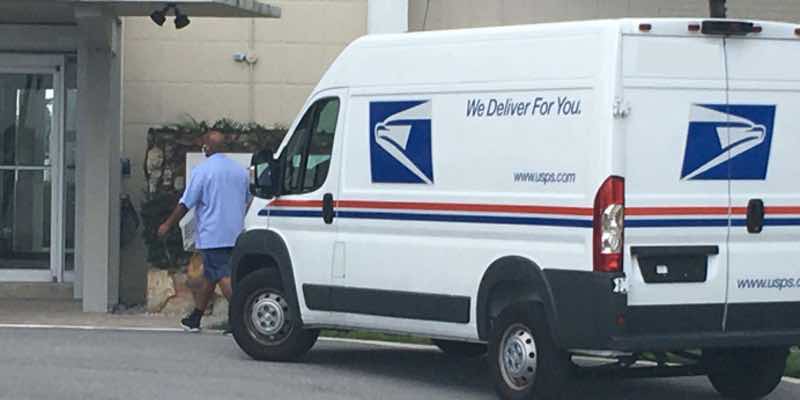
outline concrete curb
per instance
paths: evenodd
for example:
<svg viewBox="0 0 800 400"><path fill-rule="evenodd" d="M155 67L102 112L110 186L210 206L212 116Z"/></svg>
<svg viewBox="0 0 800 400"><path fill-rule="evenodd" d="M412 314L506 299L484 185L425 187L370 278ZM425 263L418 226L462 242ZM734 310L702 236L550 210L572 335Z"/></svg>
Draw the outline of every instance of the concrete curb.
<svg viewBox="0 0 800 400"><path fill-rule="evenodd" d="M79 325L66 325L44 324L0 324L0 328L9 329L41 329L60 330L107 331L120 331L143 332L183 332L183 329L179 328L149 327L129 327L111 326Z"/></svg>
<svg viewBox="0 0 800 400"><path fill-rule="evenodd" d="M788 377L783 377L782 380L783 382L792 383L790 384L800 385L800 379L796 378Z"/></svg>

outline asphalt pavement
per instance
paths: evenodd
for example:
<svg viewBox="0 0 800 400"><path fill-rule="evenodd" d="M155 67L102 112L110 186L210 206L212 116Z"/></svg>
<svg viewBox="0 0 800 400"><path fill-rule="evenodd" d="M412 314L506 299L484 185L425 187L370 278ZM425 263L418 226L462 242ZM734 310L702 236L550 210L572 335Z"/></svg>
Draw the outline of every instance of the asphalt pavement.
<svg viewBox="0 0 800 400"><path fill-rule="evenodd" d="M484 360L451 359L433 348L396 346L322 339L301 363L270 363L253 361L240 351L231 337L212 334L188 334L172 332L149 332L0 328L0 399L24 400L29 399L285 399L494 399ZM704 377L686 378L621 380L582 380L571 383L567 398L601 400L646 399L650 400L719 399ZM800 399L800 385L784 381L769 400Z"/></svg>

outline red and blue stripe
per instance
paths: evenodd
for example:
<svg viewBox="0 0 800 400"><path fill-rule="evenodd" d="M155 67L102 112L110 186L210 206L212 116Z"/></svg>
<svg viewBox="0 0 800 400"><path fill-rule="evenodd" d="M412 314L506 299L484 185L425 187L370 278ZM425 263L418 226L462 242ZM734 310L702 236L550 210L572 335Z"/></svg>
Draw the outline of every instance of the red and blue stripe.
<svg viewBox="0 0 800 400"><path fill-rule="evenodd" d="M590 207L456 203L345 200L335 201L336 216L340 218L429 222L445 222L591 228L593 211ZM737 226L746 226L746 207L626 207L626 228L716 227ZM298 200L276 199L258 214L262 216L321 218L322 200ZM800 207L788 206L766 207L765 226L800 226Z"/></svg>

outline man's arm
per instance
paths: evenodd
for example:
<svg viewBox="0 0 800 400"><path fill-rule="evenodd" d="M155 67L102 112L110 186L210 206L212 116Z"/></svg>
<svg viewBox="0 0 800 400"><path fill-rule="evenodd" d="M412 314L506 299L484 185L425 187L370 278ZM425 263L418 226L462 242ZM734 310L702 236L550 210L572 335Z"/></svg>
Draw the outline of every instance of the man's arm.
<svg viewBox="0 0 800 400"><path fill-rule="evenodd" d="M198 203L201 197L203 183L203 172L197 166L192 173L192 178L189 180L188 185L177 205L171 214L162 224L158 229L158 237L163 239L175 225L184 217L188 210L195 207Z"/></svg>
<svg viewBox="0 0 800 400"><path fill-rule="evenodd" d="M158 231L158 237L163 239L169 232L173 228L175 224L183 218L188 211L188 208L182 203L178 203L178 204L173 211L169 217L159 226Z"/></svg>

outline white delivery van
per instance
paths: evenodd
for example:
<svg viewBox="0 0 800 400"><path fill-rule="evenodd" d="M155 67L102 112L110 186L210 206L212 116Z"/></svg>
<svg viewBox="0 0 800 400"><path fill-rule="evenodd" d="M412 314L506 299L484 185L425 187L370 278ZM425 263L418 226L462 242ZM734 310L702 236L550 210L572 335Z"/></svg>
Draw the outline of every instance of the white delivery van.
<svg viewBox="0 0 800 400"><path fill-rule="evenodd" d="M706 374L720 393L737 398L759 398L779 384L789 347L800 342L800 163L795 153L800 147L800 31L796 25L766 22L690 19L625 19L364 37L348 46L323 76L276 154L264 151L253 157L253 203L232 258L235 290L229 316L236 341L252 358L267 360L294 360L312 348L320 328L379 331L429 337L447 353L478 356L487 350L490 371L502 398L555 398L576 361L575 354L603 354L620 360L607 368L623 373L644 352L676 354L688 364L663 363L645 375Z"/></svg>

